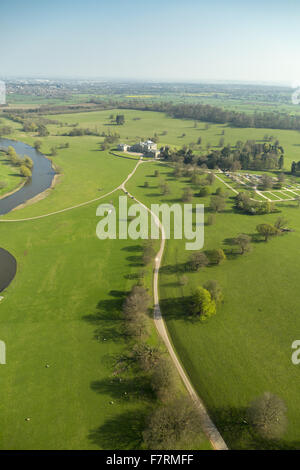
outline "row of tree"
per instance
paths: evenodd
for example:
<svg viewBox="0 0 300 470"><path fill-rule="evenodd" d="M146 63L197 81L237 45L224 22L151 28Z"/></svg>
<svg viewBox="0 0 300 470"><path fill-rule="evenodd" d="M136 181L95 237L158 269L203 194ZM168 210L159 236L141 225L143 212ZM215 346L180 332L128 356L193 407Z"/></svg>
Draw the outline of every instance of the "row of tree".
<svg viewBox="0 0 300 470"><path fill-rule="evenodd" d="M141 284L134 285L124 301L123 308L125 334L136 341L127 360L142 372L146 374L150 382L150 387L157 398L155 409L148 417L143 434L144 443L150 449L182 448L202 436L200 419L189 398L182 397L178 400L178 377L170 359L160 347L155 347L148 344L147 339L149 332L149 324L148 311L150 299L147 289ZM150 245L145 248L147 254Z"/></svg>
<svg viewBox="0 0 300 470"><path fill-rule="evenodd" d="M235 127L244 128L260 128L281 129L300 130L300 115L291 115L287 113L267 112L256 112L252 114L228 110L218 107L206 104L200 104L184 103L186 104L167 102L154 102L150 103L136 100L137 101L125 101L118 103L118 108L129 109L136 109L144 111L155 111L165 113L174 118L189 119L196 121L201 121L222 124L227 124Z"/></svg>
<svg viewBox="0 0 300 470"><path fill-rule="evenodd" d="M22 176L29 179L32 175L33 162L31 158L25 154L23 158L22 158L18 156L15 150L12 146L9 146L7 150L7 156L12 165L18 167L21 175Z"/></svg>

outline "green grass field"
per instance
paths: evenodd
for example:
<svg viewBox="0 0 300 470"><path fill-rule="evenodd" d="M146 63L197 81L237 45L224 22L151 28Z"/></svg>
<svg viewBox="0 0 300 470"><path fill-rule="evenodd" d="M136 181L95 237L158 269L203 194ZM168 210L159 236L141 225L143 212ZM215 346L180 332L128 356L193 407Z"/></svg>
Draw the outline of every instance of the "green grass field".
<svg viewBox="0 0 300 470"><path fill-rule="evenodd" d="M5 292L0 314L1 338L7 345L7 366L0 368L1 388L0 414L4 425L0 437L1 449L56 448L138 448L141 444L141 419L153 402L148 396L137 396L135 381L128 377L128 382L133 398L127 402L122 397L122 391L112 383L111 355L119 354L129 346L118 337L121 292L128 291L133 283L125 277L136 270L131 254L137 241L118 241L100 242L95 235L97 203L36 221L1 224L1 246L15 255L18 261L18 271L15 280ZM253 243L253 251L245 256L235 255L224 241L241 233L253 234L258 223L275 221L277 215L249 216L235 213L232 208L232 200L228 198L226 212L217 215L216 224L205 228L205 250L222 246L228 253L228 258L222 266L206 268L198 273L186 273L190 282L182 288L172 267L181 265L190 257L181 240L167 242L160 280L162 307L173 343L199 394L204 400L229 445L234 448L250 448L273 447L274 443L259 443L228 425L225 419L229 408L240 416L248 402L265 391L271 391L284 399L288 407L289 427L278 446L282 448L299 448L300 415L297 404L297 367L291 363L291 346L299 329L297 288L299 281L298 257L300 213L294 202L278 203L278 207L295 231L266 243L260 242ZM98 197L120 184L136 163L133 159L118 157L99 150L102 137L67 137L58 135L71 128L49 125L50 136L42 139L42 152L49 153L52 146L69 142L70 148L59 150L53 161L63 169L60 181L48 197L33 205L6 215L6 220L34 216L62 209ZM223 126L211 125L207 131L201 123L195 129L193 122L171 119L159 113L125 111L126 122L124 126L112 126L109 121L110 111L51 116L63 123L77 123L83 127L97 127L100 132L110 130L121 133L121 141L134 142L138 139L150 137L156 132L160 135L160 143L179 146L196 141L200 135L204 144L217 145ZM141 166L127 185L129 191L146 204L180 201L182 191L189 183L187 179L173 180L170 167L157 163L148 163ZM180 297L189 295L193 287L209 279L217 279L223 287L225 299L214 318L203 324L186 320ZM293 160L300 160L299 133L292 131L273 131L261 129L233 129L226 127L224 140L233 144L238 140L261 139L267 133L277 137L286 150L286 167ZM18 124L13 124L14 132L10 137L32 144L38 137L21 132ZM160 179L168 180L171 195L162 197L159 190ZM195 198L194 202L209 204L207 199ZM161 178L153 178L155 168L160 170ZM149 181L149 188L143 188L144 181ZM223 183L215 181L214 189ZM117 193L106 200L115 200ZM32 417L30 422L25 421L26 416ZM132 433L124 433L130 426ZM115 405L108 404L113 397ZM152 341L157 341L153 331Z"/></svg>
<svg viewBox="0 0 300 470"><path fill-rule="evenodd" d="M222 266L205 268L198 273L186 273L189 281L186 287L179 286L180 267L188 260L190 253L185 250L184 241L172 240L167 242L160 280L160 289L163 310L171 337L178 353L195 386L207 405L230 447L235 448L299 448L299 437L300 415L298 407L298 369L291 361L291 343L296 339L299 327L297 286L299 282L298 255L300 220L300 212L294 203L278 203L283 215L287 217L294 232L270 241L253 243L253 251L243 256L231 252L233 248L225 241L241 233L254 234L256 225L265 222L273 222L279 215L249 216L235 213L229 198L225 212L217 215L215 225L205 227L205 250L221 247L227 252L227 259ZM270 391L283 398L288 407L289 426L280 443L261 442L241 433L240 426L228 425L228 417L238 415L240 420L245 406L265 391ZM169 167L153 164L152 170L141 166L129 186L146 205L161 200L168 202L179 201L184 187L189 184L186 177L178 181L173 179ZM224 302L219 308L216 316L204 324L185 318L186 310L181 300L181 296L189 296L194 287L210 279L218 280L222 287L225 298ZM157 194L157 178L153 178L154 167L160 169L160 178L168 181L171 191L170 195L163 197ZM209 203L209 198L195 198L193 203ZM139 181L149 181L150 188L139 187ZM220 186L221 182L214 182L214 188Z"/></svg>
<svg viewBox="0 0 300 470"><path fill-rule="evenodd" d="M121 385L115 373L116 357L128 352L132 346L121 334L121 308L124 297L134 282L127 277L140 270L140 244L135 240L101 241L96 238L96 208L100 202L114 202L121 193L117 192L101 201L38 220L1 224L1 244L17 258L18 266L16 278L3 294L0 319L1 340L5 341L7 348L7 365L0 368L1 392L0 414L4 429L0 434L0 449L133 449L143 447L141 434L146 416L156 403L149 389L149 377L131 372L125 373ZM47 198L5 216L5 219L26 218L51 212L93 199L117 187L134 168L137 159L117 157L99 150L99 138L68 139L49 136L43 140L43 150L47 151L54 145L70 140L70 148L59 152L54 161L64 169L59 183ZM12 137L32 144L35 136L25 136L16 130ZM195 448L210 449L209 441L204 440L190 444ZM158 344L157 335L151 320L151 343ZM149 266L146 282L151 291L152 272ZM178 393L186 393L178 382Z"/></svg>
<svg viewBox="0 0 300 470"><path fill-rule="evenodd" d="M17 169L11 165L9 163L4 153L0 151L0 197L15 190L19 186L23 183L23 179L20 175Z"/></svg>

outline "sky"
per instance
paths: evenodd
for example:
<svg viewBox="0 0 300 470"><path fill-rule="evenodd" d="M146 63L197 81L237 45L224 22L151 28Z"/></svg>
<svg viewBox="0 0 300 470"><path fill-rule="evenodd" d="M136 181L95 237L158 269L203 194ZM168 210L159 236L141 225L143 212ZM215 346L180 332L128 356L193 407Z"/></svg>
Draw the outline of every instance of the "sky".
<svg viewBox="0 0 300 470"><path fill-rule="evenodd" d="M294 0L135 0L0 0L0 76L61 77L113 79L127 79L165 81L190 81L221 80L273 82L292 84L300 81L299 47L300 43L300 1Z"/></svg>

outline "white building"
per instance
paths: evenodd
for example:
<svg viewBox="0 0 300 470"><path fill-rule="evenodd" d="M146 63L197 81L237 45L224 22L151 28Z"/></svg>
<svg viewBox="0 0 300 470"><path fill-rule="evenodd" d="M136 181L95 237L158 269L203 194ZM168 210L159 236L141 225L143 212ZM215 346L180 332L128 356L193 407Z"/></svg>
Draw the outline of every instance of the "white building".
<svg viewBox="0 0 300 470"><path fill-rule="evenodd" d="M117 149L125 152L130 151L140 153L147 157L156 158L160 155L160 151L157 148L157 144L150 140L148 140L144 142L140 142L131 146L130 146L126 144L119 144Z"/></svg>
<svg viewBox="0 0 300 470"><path fill-rule="evenodd" d="M125 152L127 152L130 147L128 144L119 144L118 146L118 150Z"/></svg>

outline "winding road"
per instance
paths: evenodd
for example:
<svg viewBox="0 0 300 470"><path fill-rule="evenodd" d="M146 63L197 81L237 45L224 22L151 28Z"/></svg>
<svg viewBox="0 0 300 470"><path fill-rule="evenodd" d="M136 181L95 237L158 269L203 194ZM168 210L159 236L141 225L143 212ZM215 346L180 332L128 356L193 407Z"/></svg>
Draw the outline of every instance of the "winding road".
<svg viewBox="0 0 300 470"><path fill-rule="evenodd" d="M156 225L158 226L162 236L159 250L156 255L155 259L153 281L154 313L154 320L156 328L165 345L176 368L185 386L189 393L194 404L199 412L202 428L209 440L215 450L229 450L224 440L215 425L212 421L203 402L198 395L193 386L187 374L183 368L179 359L170 340L164 320L161 311L159 303L159 283L158 285L159 271L164 251L166 238L164 228L158 216L152 212L149 208L127 191L125 185L130 178L127 178L120 188L130 197L148 211L153 218ZM135 167L133 174L135 172L138 166ZM143 164L143 161L138 162Z"/></svg>
<svg viewBox="0 0 300 470"><path fill-rule="evenodd" d="M138 160L137 164L132 171L120 185L111 191L99 197L70 207L50 213L32 217L19 219L0 219L0 222L22 222L35 220L66 212L92 203L100 200L110 195L119 190L121 190L148 211L152 216L162 235L160 247L155 259L153 279L154 313L154 320L156 328L165 345L176 368L184 384L190 395L193 402L198 410L203 430L215 450L229 450L220 433L212 421L203 402L198 395L193 386L178 357L170 340L164 320L161 311L159 303L159 286L158 281L160 268L165 246L165 230L159 218L146 206L132 195L126 189L126 184L132 177L135 173L138 167L143 163L147 163L151 161Z"/></svg>

